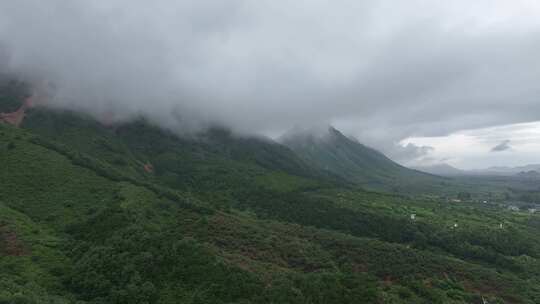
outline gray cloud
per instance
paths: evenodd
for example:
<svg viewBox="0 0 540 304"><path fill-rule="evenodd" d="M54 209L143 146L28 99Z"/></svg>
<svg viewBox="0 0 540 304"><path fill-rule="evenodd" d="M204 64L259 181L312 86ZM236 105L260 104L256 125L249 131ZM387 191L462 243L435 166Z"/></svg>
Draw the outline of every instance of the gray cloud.
<svg viewBox="0 0 540 304"><path fill-rule="evenodd" d="M60 0L18 0L0 2L0 40L10 52L9 69L28 77L51 80L59 88L52 105L86 110L96 115L114 112L118 120L141 112L167 126L175 128L192 128L211 123L224 124L240 132L279 133L295 125L311 125L315 123L331 123L389 154L399 154L394 144L404 137L440 135L463 129L540 119L539 89L540 63L536 56L540 51L540 7L532 1L451 1L438 3L425 0L400 2L385 0L343 1L339 2L319 0L304 2L272 0L250 1L237 0L179 1L106 0L86 1Z"/></svg>
<svg viewBox="0 0 540 304"><path fill-rule="evenodd" d="M411 164L416 164L419 162L423 163L432 161L428 156L430 152L431 152L435 149L430 146L419 146L412 143L408 143L407 145L403 146L399 145L395 145L388 147L382 147L383 150L387 151L387 156L396 161L400 163L408 165Z"/></svg>
<svg viewBox="0 0 540 304"><path fill-rule="evenodd" d="M510 144L511 141L509 140L504 140L504 141L495 146L491 149L491 152L499 152L506 151L512 149L512 148Z"/></svg>

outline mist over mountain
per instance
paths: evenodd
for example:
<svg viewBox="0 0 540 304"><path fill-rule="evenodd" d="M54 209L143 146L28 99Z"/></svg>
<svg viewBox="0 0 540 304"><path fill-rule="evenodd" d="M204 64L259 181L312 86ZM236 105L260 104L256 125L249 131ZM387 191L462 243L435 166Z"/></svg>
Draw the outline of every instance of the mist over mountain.
<svg viewBox="0 0 540 304"><path fill-rule="evenodd" d="M241 0L0 0L0 304L356 304L360 303L419 304L540 304L540 164L540 59L540 2L531 0L432 1L358 0L331 1Z"/></svg>
<svg viewBox="0 0 540 304"><path fill-rule="evenodd" d="M530 165L518 166L514 167L498 166L491 167L481 170L472 170L469 172L474 173L481 174L502 175L509 176L518 174L524 172L540 172L540 164L528 164Z"/></svg>
<svg viewBox="0 0 540 304"><path fill-rule="evenodd" d="M540 68L535 57L539 50L537 4L526 0L516 2L492 1L437 3L421 0L404 3L392 1L348 1L341 3L319 0L308 3L291 3L287 1L162 1L154 3L138 0L117 0L111 1L21 0L0 2L0 66L36 84L47 82L54 84L54 97L48 102L51 106L85 111L97 117L105 116L120 121L142 114L163 126L179 130L199 130L213 124L224 125L240 133L280 134L295 125L330 123L389 155L418 158L427 152L426 148L410 146L408 150L397 143L410 136L444 135L457 130L536 120L540 119L537 98L537 81Z"/></svg>
<svg viewBox="0 0 540 304"><path fill-rule="evenodd" d="M502 166L496 166L483 169L465 170L456 168L448 164L443 163L426 166L412 166L413 169L441 176L472 176L476 175L483 176L517 176L526 177L527 175L534 176L536 172L540 172L540 165L536 164L532 164L523 166L510 167Z"/></svg>
<svg viewBox="0 0 540 304"><path fill-rule="evenodd" d="M439 177L405 168L374 149L332 127L312 130L294 129L284 136L281 142L216 126L181 134L143 115L124 121L97 119L83 111L47 106L47 90L14 79L0 85L0 303L56 303L61 304L148 303L237 303L256 304L397 303L536 303L540 298L539 286L540 230L536 208L539 197L537 173L528 172L515 179L461 179Z"/></svg>
<svg viewBox="0 0 540 304"><path fill-rule="evenodd" d="M538 171L530 170L532 171L522 171L514 175L516 177L520 179L529 180L533 180L537 181L540 180L540 172Z"/></svg>

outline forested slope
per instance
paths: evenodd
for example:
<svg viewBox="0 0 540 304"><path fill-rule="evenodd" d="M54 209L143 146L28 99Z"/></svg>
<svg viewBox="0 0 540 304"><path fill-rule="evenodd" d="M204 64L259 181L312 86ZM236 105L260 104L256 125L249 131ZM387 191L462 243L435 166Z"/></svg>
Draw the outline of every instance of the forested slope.
<svg viewBox="0 0 540 304"><path fill-rule="evenodd" d="M414 193L443 191L447 187L453 185L452 180L414 170L402 166L393 161L380 152L344 135L333 127L329 127L325 130L293 130L283 136L280 141L297 153L300 157L313 166L330 172L346 180L359 184L368 189L389 191L399 193Z"/></svg>
<svg viewBox="0 0 540 304"><path fill-rule="evenodd" d="M0 123L0 302L13 303L482 303L482 297L492 303L540 303L540 218L533 214L512 213L488 205L457 204L364 191L354 185L311 166L288 149L268 140L237 137L223 130L211 130L193 137L179 137L141 120L125 124L105 127L89 117L71 112L55 112L42 108L33 108L28 113L20 128Z"/></svg>

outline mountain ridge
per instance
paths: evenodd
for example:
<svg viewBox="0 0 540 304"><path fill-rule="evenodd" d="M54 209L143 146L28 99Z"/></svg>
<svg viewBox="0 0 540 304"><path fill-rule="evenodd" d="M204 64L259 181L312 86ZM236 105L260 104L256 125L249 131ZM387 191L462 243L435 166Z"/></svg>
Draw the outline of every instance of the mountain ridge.
<svg viewBox="0 0 540 304"><path fill-rule="evenodd" d="M508 166L494 166L483 169L475 169L465 170L456 168L448 164L444 163L431 165L421 166L412 166L411 168L424 172L442 176L489 176L505 176L509 177L517 175L524 172L529 172L533 171L540 172L540 164L531 164L519 166L512 167Z"/></svg>
<svg viewBox="0 0 540 304"><path fill-rule="evenodd" d="M358 183L368 188L395 191L402 191L409 186L412 178L427 188L434 184L445 181L446 179L412 169L407 168L393 161L382 153L374 149L361 144L357 139L346 136L330 125L325 132L293 131L287 133L278 140L293 150L307 162L322 169L327 170L350 181Z"/></svg>
<svg viewBox="0 0 540 304"><path fill-rule="evenodd" d="M440 164L429 165L423 166L411 166L410 168L423 172L441 176L453 176L466 175L467 171L456 168L448 164L444 163L440 163Z"/></svg>

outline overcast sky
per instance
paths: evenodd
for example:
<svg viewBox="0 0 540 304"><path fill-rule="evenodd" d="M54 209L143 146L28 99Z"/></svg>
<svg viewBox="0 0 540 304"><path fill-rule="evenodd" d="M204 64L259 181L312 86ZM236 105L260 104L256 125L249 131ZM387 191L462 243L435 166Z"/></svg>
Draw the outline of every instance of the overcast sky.
<svg viewBox="0 0 540 304"><path fill-rule="evenodd" d="M451 0L393 0L292 1L278 0L174 0L149 1L137 0L16 0L0 2L0 58L0 67L9 66L12 71L54 83L57 89L54 105L91 111L95 115L113 114L119 119L141 112L173 128L191 129L219 122L241 132L277 135L294 126L325 124L330 123L404 163L447 161L462 168L540 162L539 136L519 137L520 133L537 132L540 118L540 2L531 0Z"/></svg>

